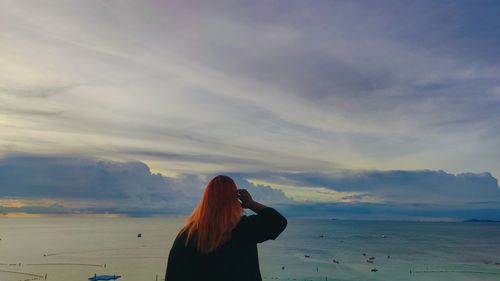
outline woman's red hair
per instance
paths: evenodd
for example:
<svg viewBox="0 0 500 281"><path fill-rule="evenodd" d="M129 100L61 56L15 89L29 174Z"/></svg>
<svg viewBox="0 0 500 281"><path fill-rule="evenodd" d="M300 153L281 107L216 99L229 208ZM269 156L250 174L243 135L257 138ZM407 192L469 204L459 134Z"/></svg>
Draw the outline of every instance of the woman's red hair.
<svg viewBox="0 0 500 281"><path fill-rule="evenodd" d="M222 175L218 175L209 182L206 187L203 195L198 204L193 211L188 217L185 224L179 232L187 231L186 246L191 239L195 240L197 250L204 255L214 251L228 240L231 236L232 229L237 225L243 213L243 209L237 197L237 186L230 177Z"/></svg>

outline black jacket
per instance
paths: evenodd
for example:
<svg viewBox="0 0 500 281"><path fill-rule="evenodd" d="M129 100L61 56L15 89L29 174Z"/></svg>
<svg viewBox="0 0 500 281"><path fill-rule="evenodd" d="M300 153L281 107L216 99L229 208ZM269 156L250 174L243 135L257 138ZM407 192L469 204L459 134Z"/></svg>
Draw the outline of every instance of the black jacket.
<svg viewBox="0 0 500 281"><path fill-rule="evenodd" d="M210 281L214 280L221 281L262 281L258 259L257 243L261 243L270 239L275 240L287 226L287 219L272 207L266 207L257 214L248 216L244 215L241 219L237 226L233 229L231 238L217 250L207 255L201 255L191 243L184 247L186 232L182 234L178 234L169 253L165 279L167 281Z"/></svg>

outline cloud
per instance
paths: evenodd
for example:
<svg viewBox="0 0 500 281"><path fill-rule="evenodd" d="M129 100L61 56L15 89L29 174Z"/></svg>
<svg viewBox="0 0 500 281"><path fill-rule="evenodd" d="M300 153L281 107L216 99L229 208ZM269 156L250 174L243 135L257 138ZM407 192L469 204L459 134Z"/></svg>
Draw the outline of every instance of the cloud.
<svg viewBox="0 0 500 281"><path fill-rule="evenodd" d="M261 1L241 6L225 1L212 4L196 3L198 10L181 2L152 1L147 5L134 1L101 3L69 1L63 5L43 1L35 3L18 1L2 4L0 33L4 34L0 64L1 123L7 124L0 145L1 151L37 153L72 153L117 159L136 158L156 161L155 167L169 174L211 173L221 170L240 172L262 168L275 171L311 171L328 172L336 168L355 169L406 170L489 171L495 175L499 174L498 153L494 153L499 138L500 102L497 96L499 71L497 6L492 3L472 5L466 1L450 3L423 1L409 5L396 2L352 3L326 1L310 3L278 1L271 7ZM217 163L207 163L212 155Z"/></svg>
<svg viewBox="0 0 500 281"><path fill-rule="evenodd" d="M407 171L403 170L381 171L352 171L345 170L329 173L305 173L301 172L295 173L263 173L247 174L246 177L267 181L272 187L273 183L277 185L302 186L330 189L339 192L354 192L358 194L345 195L344 199L361 199L368 197L375 196L378 202L395 204L400 203L418 203L441 204L447 205L452 204L465 204L494 200L500 205L500 190L497 179L487 172L483 173L467 173L451 174L443 171L423 170Z"/></svg>
<svg viewBox="0 0 500 281"><path fill-rule="evenodd" d="M160 198L167 201L172 191L165 183L161 175L151 173L148 166L138 161L123 163L104 160L97 160L86 158L43 156L17 156L2 158L0 163L1 185L0 196L9 197L42 198L65 198L72 199L76 198L90 200L116 200L129 199L150 202ZM148 198L143 197L145 194Z"/></svg>
<svg viewBox="0 0 500 281"><path fill-rule="evenodd" d="M471 214L486 215L500 208L500 191L497 180L489 173L472 173L452 174L441 171L344 171L329 174L313 173L225 173L234 179L239 188L246 188L258 202L285 209L292 216L321 216L332 213L354 218L358 214L365 214L367 218L408 217L438 217L442 215L455 218L466 218L466 210L470 210ZM0 158L0 212L67 213L111 213L144 216L155 214L188 214L198 202L208 181L217 174L180 174L174 177L152 172L145 163L138 161L121 162L95 158L65 155L37 155L23 154Z"/></svg>
<svg viewBox="0 0 500 281"><path fill-rule="evenodd" d="M74 212L78 211L89 212L114 212L132 214L173 213L186 213L193 209L200 199L206 185L211 177L207 175L184 174L173 177L164 176L159 173L153 173L147 165L139 161L120 162L103 159L62 155L15 155L0 158L0 200L0 205L4 206L4 211L11 210L30 212ZM248 188L255 198L262 202L270 203L279 202L291 202L280 190L275 190L268 187L258 187L241 178L236 178L237 184L243 188Z"/></svg>
<svg viewBox="0 0 500 281"><path fill-rule="evenodd" d="M292 191L304 198L320 198L359 202L374 201L396 203L429 202L464 204L497 200L500 151L499 49L500 37L499 6L491 0L482 3L421 1L410 4L396 1L367 3L332 1L308 2L274 1L273 6L258 1L243 5L229 1L189 4L182 1L152 1L147 4L127 0L116 2L67 1L63 3L14 1L1 3L0 114L0 153L83 155L95 158L10 158L4 161L10 183L0 194L30 198L48 197L64 200L66 209L79 208L71 198L86 199L88 210L145 213L143 206L155 208L154 213L189 209L197 200L209 176L224 171L238 178L238 183L250 189L262 200L285 202ZM27 171L14 177L14 163ZM106 205L90 206L90 201L109 201ZM268 181L260 186L254 185L250 178ZM68 175L58 173L64 168Z"/></svg>
<svg viewBox="0 0 500 281"><path fill-rule="evenodd" d="M16 96L22 98L45 98L64 93L79 85L51 85L46 87L38 85L39 86L32 86L28 88L10 88L0 87L0 93L10 95Z"/></svg>

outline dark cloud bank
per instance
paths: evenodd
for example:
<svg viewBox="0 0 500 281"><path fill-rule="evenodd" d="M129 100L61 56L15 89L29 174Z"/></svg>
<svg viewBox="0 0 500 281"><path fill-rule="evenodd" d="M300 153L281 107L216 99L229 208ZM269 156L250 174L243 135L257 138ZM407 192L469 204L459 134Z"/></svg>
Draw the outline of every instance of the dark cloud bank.
<svg viewBox="0 0 500 281"><path fill-rule="evenodd" d="M240 188L248 188L255 199L274 206L290 216L301 217L345 218L362 219L426 219L435 218L458 219L473 218L500 219L500 191L497 180L489 173L466 173L454 175L441 171L422 170L418 171L343 171L330 174L308 173L230 173ZM48 199L58 202L49 206L32 204L19 208L0 206L0 212L65 213L114 213L135 216L147 216L159 214L169 214L184 215L189 213L198 201L208 180L215 175L204 175L184 174L174 178L151 172L147 165L139 161L119 162L84 157L19 155L5 157L0 159L0 199L30 200L35 203L40 199ZM329 188L338 191L358 192L351 203L322 203L293 201L281 191L260 185L256 186L247 180L252 178L293 186L313 186ZM379 203L364 203L356 201L365 196L375 196L381 199Z"/></svg>

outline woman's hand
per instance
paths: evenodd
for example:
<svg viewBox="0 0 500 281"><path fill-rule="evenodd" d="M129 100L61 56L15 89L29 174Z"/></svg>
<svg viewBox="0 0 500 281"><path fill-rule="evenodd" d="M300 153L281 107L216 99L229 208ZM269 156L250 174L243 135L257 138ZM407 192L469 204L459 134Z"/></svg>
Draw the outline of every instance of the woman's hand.
<svg viewBox="0 0 500 281"><path fill-rule="evenodd" d="M249 193L246 189L238 189L237 192L238 198L241 202L240 203L243 208L250 208L250 206L254 203L253 199Z"/></svg>

